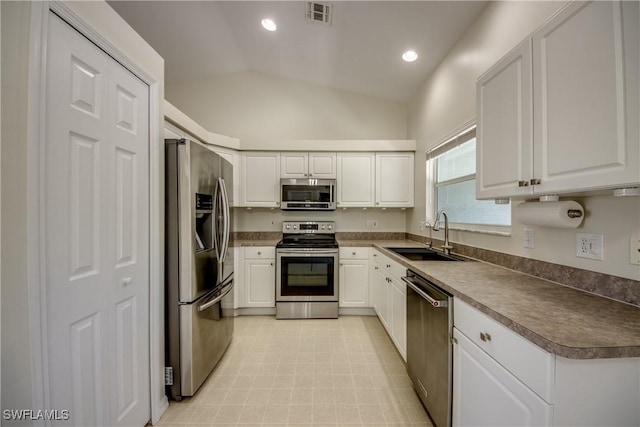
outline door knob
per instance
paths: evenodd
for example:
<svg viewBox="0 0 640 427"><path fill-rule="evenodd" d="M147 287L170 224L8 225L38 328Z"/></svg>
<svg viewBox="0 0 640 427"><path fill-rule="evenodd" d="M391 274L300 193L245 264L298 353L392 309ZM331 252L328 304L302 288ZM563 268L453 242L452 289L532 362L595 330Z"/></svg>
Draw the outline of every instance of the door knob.
<svg viewBox="0 0 640 427"><path fill-rule="evenodd" d="M122 285L125 286L129 285L132 281L132 278L130 277L126 277L122 279Z"/></svg>

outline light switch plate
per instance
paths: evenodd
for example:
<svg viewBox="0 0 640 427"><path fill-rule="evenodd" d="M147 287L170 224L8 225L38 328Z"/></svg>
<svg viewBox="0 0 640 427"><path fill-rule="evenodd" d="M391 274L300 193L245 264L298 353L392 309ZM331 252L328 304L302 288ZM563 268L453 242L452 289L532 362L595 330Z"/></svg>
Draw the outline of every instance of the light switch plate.
<svg viewBox="0 0 640 427"><path fill-rule="evenodd" d="M604 238L603 234L599 234L577 233L576 242L576 256L578 257L599 260L604 260Z"/></svg>
<svg viewBox="0 0 640 427"><path fill-rule="evenodd" d="M524 228L524 247L527 248L535 248L534 236L534 232L533 229L528 228Z"/></svg>
<svg viewBox="0 0 640 427"><path fill-rule="evenodd" d="M635 235L630 238L630 263L633 264L640 265L640 235Z"/></svg>

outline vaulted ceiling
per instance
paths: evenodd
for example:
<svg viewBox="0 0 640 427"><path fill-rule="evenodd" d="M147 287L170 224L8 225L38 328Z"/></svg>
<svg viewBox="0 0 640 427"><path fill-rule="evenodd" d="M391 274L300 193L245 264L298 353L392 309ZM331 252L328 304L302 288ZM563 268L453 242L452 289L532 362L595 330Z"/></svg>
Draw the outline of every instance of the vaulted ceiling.
<svg viewBox="0 0 640 427"><path fill-rule="evenodd" d="M165 59L167 84L250 70L406 103L478 15L487 2L480 1L337 1L330 3L332 16L331 25L315 22L306 18L307 2L301 1L109 1L110 5ZM420 55L415 62L403 62L401 54L410 48ZM262 19L268 17L275 21L278 31L268 32L260 24Z"/></svg>

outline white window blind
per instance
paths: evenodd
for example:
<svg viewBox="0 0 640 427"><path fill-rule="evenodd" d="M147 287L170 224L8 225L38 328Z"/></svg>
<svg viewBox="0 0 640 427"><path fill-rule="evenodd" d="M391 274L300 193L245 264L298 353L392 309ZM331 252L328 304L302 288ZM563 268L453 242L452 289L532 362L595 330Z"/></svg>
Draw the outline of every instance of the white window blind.
<svg viewBox="0 0 640 427"><path fill-rule="evenodd" d="M476 200L475 196L476 178L476 139L475 126L462 132L431 150L427 154L427 170L431 178L426 187L432 191L431 204L428 208L427 217L434 218L436 212L443 210L447 212L451 228L462 229L472 231L496 232L502 234L510 232L511 218L511 204L499 205L489 200Z"/></svg>

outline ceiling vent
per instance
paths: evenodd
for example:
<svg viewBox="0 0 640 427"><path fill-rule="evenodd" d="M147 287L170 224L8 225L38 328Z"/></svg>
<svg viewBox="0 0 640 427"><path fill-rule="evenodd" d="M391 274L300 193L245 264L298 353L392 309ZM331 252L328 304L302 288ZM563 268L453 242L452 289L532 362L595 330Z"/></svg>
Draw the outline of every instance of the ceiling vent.
<svg viewBox="0 0 640 427"><path fill-rule="evenodd" d="M307 2L307 9L306 16L308 20L319 23L327 25L331 25L332 17L331 13L334 5L327 3Z"/></svg>

